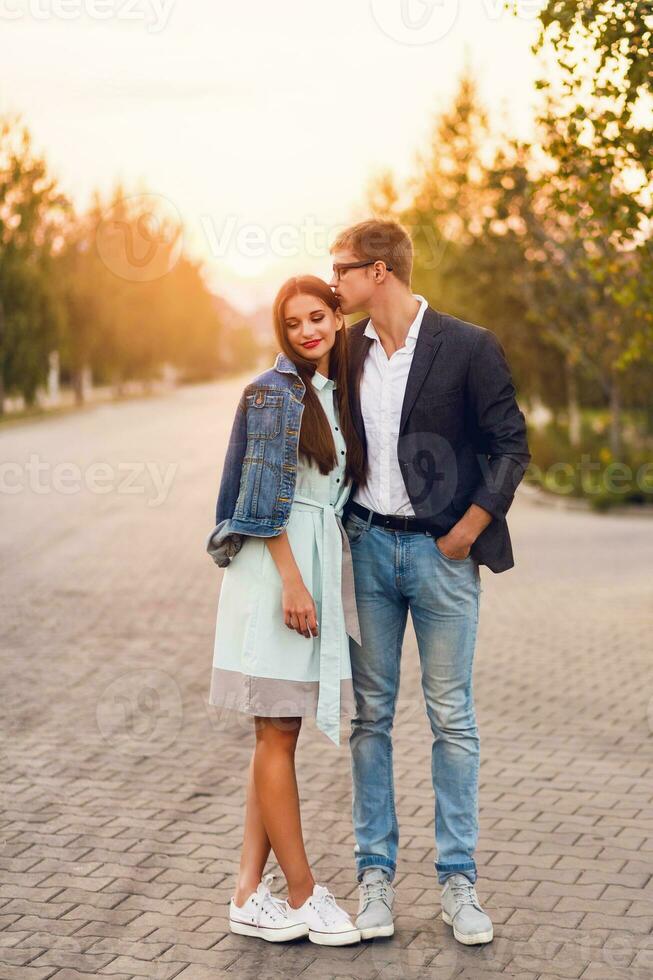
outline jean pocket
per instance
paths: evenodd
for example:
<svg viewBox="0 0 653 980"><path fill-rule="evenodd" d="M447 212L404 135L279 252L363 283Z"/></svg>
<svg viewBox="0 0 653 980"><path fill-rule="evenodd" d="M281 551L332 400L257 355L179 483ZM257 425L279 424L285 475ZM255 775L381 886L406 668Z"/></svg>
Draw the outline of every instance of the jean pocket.
<svg viewBox="0 0 653 980"><path fill-rule="evenodd" d="M367 523L349 514L343 525L350 544L357 542L361 537L363 533L367 530Z"/></svg>
<svg viewBox="0 0 653 980"><path fill-rule="evenodd" d="M444 554L441 550L437 543L436 539L434 537L433 542L434 544L439 556L445 561L450 563L454 565L461 565L473 561L471 551L465 558L459 559L452 558Z"/></svg>

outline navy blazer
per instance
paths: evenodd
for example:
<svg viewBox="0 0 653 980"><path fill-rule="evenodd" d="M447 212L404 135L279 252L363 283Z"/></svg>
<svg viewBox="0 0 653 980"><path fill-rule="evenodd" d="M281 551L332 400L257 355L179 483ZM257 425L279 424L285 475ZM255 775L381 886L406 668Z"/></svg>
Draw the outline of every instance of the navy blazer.
<svg viewBox="0 0 653 980"><path fill-rule="evenodd" d="M408 376L401 415L397 454L407 492L416 516L430 521L445 534L474 502L492 514L492 520L471 546L471 556L497 573L513 567L514 561L506 514L530 460L525 418L517 404L514 385L502 345L492 331L428 307L424 313ZM369 317L348 327L349 391L353 421L365 449L365 432L360 403L360 381L365 358L373 340L364 334ZM345 510L346 515L357 487L354 483Z"/></svg>

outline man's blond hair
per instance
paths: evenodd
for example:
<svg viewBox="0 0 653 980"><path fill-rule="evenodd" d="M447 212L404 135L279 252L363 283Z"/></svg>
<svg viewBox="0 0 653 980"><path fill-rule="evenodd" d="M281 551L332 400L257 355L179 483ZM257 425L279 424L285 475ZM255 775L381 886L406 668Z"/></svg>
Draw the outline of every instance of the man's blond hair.
<svg viewBox="0 0 653 980"><path fill-rule="evenodd" d="M359 259L382 260L389 266L400 281L410 288L413 259L413 244L407 231L398 221L370 219L347 228L339 234L331 247L331 252L342 249L351 250Z"/></svg>

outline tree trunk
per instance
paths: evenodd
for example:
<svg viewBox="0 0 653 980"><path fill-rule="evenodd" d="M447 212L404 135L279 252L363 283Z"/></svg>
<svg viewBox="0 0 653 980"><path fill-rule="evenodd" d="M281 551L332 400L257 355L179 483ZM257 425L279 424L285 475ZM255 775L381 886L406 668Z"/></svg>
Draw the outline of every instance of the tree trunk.
<svg viewBox="0 0 653 980"><path fill-rule="evenodd" d="M576 372L574 366L568 357L565 360L565 367L567 398L568 422L569 442L572 447L577 448L581 446L581 418L580 407L578 397L578 386Z"/></svg>
<svg viewBox="0 0 653 980"><path fill-rule="evenodd" d="M4 380L4 310L1 298L0 299L0 416L4 414L4 401L5 397Z"/></svg>
<svg viewBox="0 0 653 980"><path fill-rule="evenodd" d="M48 405L51 407L59 405L60 401L60 359L58 350L54 350L50 352L48 360L49 364L48 368L47 391Z"/></svg>
<svg viewBox="0 0 653 980"><path fill-rule="evenodd" d="M83 368L79 367L72 372L72 385L74 393L76 405L82 405L85 399L84 382Z"/></svg>
<svg viewBox="0 0 653 980"><path fill-rule="evenodd" d="M618 459L621 457L622 445L622 421L621 414L622 410L621 399L621 393L617 377L613 376L611 380L610 387L610 448L613 458Z"/></svg>
<svg viewBox="0 0 653 980"><path fill-rule="evenodd" d="M77 405L85 404L92 389L93 383L92 370L90 366L86 363L75 369L72 374L72 383L75 396L75 401Z"/></svg>

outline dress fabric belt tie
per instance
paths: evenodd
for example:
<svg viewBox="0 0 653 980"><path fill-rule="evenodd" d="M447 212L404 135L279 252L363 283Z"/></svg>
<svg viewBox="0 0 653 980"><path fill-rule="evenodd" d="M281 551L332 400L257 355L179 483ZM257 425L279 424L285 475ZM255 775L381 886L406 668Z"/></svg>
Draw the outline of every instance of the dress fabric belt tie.
<svg viewBox="0 0 653 980"><path fill-rule="evenodd" d="M341 595L346 633L361 645L361 636L356 604L353 565L349 540L340 516L347 495L345 491L334 505L296 493L292 502L301 508L322 509L322 541L317 543L321 552L322 572L321 616L318 626L320 642L319 690L315 724L336 743L340 745L340 669L341 645L339 637L342 621L337 595Z"/></svg>

